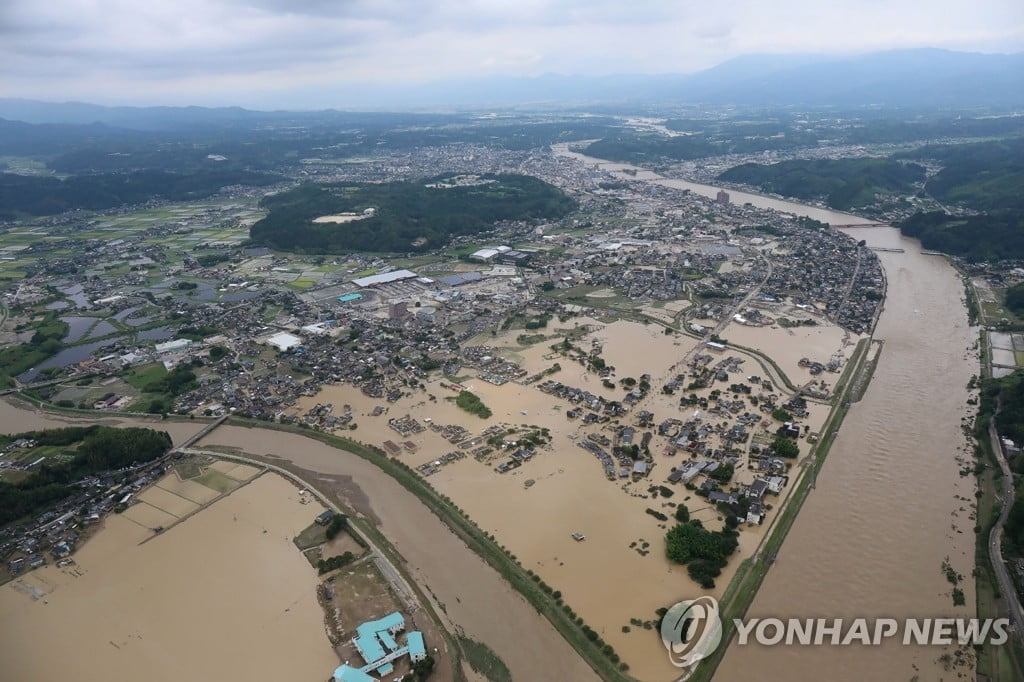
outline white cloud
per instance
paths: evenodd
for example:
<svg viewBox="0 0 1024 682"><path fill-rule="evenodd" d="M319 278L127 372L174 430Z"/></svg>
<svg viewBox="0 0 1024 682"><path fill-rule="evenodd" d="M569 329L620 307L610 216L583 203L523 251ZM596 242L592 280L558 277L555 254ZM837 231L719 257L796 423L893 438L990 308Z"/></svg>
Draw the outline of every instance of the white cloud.
<svg viewBox="0 0 1024 682"><path fill-rule="evenodd" d="M488 75L643 73L693 71L743 53L858 52L897 47L931 46L984 51L1024 50L1024 4L1019 0L986 0L977 4L955 0L780 0L723 0L713 3L684 0L315 0L48 0L4 0L0 9L0 78L4 95L61 99L226 103L273 100L274 93L319 86L327 92L360 84L403 83Z"/></svg>

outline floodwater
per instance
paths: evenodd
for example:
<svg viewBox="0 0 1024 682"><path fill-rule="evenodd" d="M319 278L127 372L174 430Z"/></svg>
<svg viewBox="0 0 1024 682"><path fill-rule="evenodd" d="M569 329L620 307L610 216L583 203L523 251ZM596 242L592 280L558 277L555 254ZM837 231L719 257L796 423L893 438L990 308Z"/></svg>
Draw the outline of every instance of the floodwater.
<svg viewBox="0 0 1024 682"><path fill-rule="evenodd" d="M376 466L356 456L297 434L229 426L218 428L197 446L216 445L234 447L248 453L286 459L305 469L339 479L351 505L377 522L379 528L406 561L414 579L443 607L442 617L459 626L470 637L486 643L507 663L514 680L596 680L596 676L546 620L456 536L414 496Z"/></svg>
<svg viewBox="0 0 1024 682"><path fill-rule="evenodd" d="M0 588L0 620L7 624L0 646L5 680L66 679L69 662L73 662L73 677L84 682L143 679L159 682L244 680L325 680L339 663L325 632L322 611L316 599L317 574L291 541L323 508L318 504L303 504L295 486L280 476L266 474L156 537L129 514L144 502L106 520L104 528L74 555L75 565L60 569L48 565ZM172 513L187 513L197 506L179 495L154 489L161 495L144 494Z"/></svg>
<svg viewBox="0 0 1024 682"><path fill-rule="evenodd" d="M888 281L888 291L875 336L885 341L877 369L862 402L853 404L810 495L750 608L749 617L885 617L972 616L975 611L974 582L969 578L961 582L967 605L954 608L941 564L947 556L956 571L969 577L974 567L974 480L959 474L967 446L960 419L968 415L966 385L980 364L972 347L978 335L968 326L961 279L944 258L920 254L920 242L901 236L896 228L851 229L849 233L873 246L904 249L903 253L879 253ZM951 679L958 674L944 671L939 659L942 649L898 646L864 647L732 646L715 679L821 679L858 681L866 679ZM855 216L730 190L733 201L811 217L835 225L868 222ZM719 188L663 178L642 170L635 176L713 197ZM627 167L578 155L570 155L611 171Z"/></svg>
<svg viewBox="0 0 1024 682"><path fill-rule="evenodd" d="M74 303L77 308L89 308L89 302L84 292L83 286L80 284L74 284L66 287L59 288L59 291L67 297L70 301Z"/></svg>
<svg viewBox="0 0 1024 682"><path fill-rule="evenodd" d="M763 327L747 326L731 322L724 337L729 342L761 351L772 359L795 385L802 385L811 380L824 380L832 387L839 378L839 373L825 373L816 377L812 376L808 369L800 366L800 360L804 358L826 364L833 357L841 357L841 370L855 349L857 342L863 336L848 334L839 327L819 318L817 326L785 328L777 326Z"/></svg>
<svg viewBox="0 0 1024 682"><path fill-rule="evenodd" d="M440 615L464 630L467 636L487 643L502 657L515 679L597 680L596 675L544 618L413 496L376 466L356 456L296 434L238 427L220 427L198 445L216 444L236 448L248 453L288 459L308 471L309 480L318 481L318 472L343 482L350 504L374 520L406 561L414 579L444 608ZM309 674L292 660L309 649L289 635L279 643L267 642L257 633L256 647L247 654L258 660L254 652L265 650L293 668L283 674L276 667L267 667L276 677L247 669L240 673L219 668L208 678L195 676L174 667L179 679L325 679L338 663L325 668L319 662ZM56 428L84 421L38 412L0 401L0 431L13 433L29 429ZM116 418L101 423L145 426L168 431L177 444L203 428L201 423L134 420ZM216 621L235 640L248 634L249 628L240 628L239 623L260 622L243 615L227 624ZM250 567L230 559L228 565L239 568L214 584L225 586ZM39 652L50 640L40 634L28 651ZM316 594L298 581L291 585L295 594ZM175 546L179 556L195 556L185 544ZM261 592L252 591L245 598L259 603ZM323 641L322 618L313 644ZM240 653L224 657L229 664L245 657ZM278 509L273 501L266 501L271 514ZM283 538L268 525L268 536ZM289 614L282 610L280 617L285 624ZM86 544L79 554L93 546L95 540ZM319 480L317 484L325 488L330 482ZM104 679L125 679L119 674ZM196 611L205 619L208 611ZM67 658L59 657L66 667ZM287 574L278 578L287 582Z"/></svg>
<svg viewBox="0 0 1024 682"><path fill-rule="evenodd" d="M137 332L136 336L137 340L142 341L146 340L161 341L170 339L174 336L174 332L170 327L164 326Z"/></svg>
<svg viewBox="0 0 1024 682"><path fill-rule="evenodd" d="M65 367L79 363L91 357L96 350L112 346L125 341L126 337L117 337L100 341L78 345L66 348L55 355L17 377L19 381L30 382L36 379L43 370L53 367Z"/></svg>
<svg viewBox="0 0 1024 682"><path fill-rule="evenodd" d="M403 450L399 458L414 467L458 449L430 430L401 437L387 426L388 419L409 413L424 423L459 424L475 434L494 424L539 426L550 429L553 442L521 467L500 475L493 470L509 453L479 463L471 455L446 465L427 479L433 487L452 498L469 516L513 553L524 567L538 574L630 664L630 674L641 680L670 680L675 675L656 632L632 625L630 620L657 621L656 610L683 598L698 596L699 589L682 567L669 562L664 554L665 524L646 512L648 508L671 517L674 503L685 502L695 517L714 528L721 524L717 510L679 485L670 499L648 494L649 486L662 484L672 468L690 459L685 455L663 455L666 439L659 436L651 444L655 464L650 476L637 482L608 481L598 460L575 443L587 433L612 433L564 417L571 404L531 387L511 382L498 387L473 377L461 380L494 412L490 420L480 420L443 399L455 394L435 381L426 386L436 403L421 394L389 404L365 397L358 389L344 385L325 386L315 397L300 399L300 414L319 403L333 403L336 415L348 404L359 428L351 435L369 443L412 441L418 446L416 453ZM689 337L664 335L662 327L620 320L605 326L585 318L571 323L599 327L575 343L589 349L594 341L602 345L602 356L618 378L650 374L656 387L679 370L673 368L697 342ZM549 378L613 399L622 399L623 388L606 389L599 378L565 357L553 355L550 346L559 342L565 329L544 330L553 338L523 349L514 342L522 330L514 330L492 337L487 333L465 345L483 344L503 348L499 355L520 363L531 375L558 362L562 369ZM752 555L768 526L743 526L738 554L732 558L711 593L720 597L743 557ZM660 418L679 416L678 398L654 391L644 406ZM818 430L828 409L812 404L809 425ZM755 473L741 468L735 479L750 484ZM763 373L753 359L745 360L750 373ZM389 411L378 418L369 415L378 404ZM572 532L586 534L584 543L572 540ZM216 431L209 440L219 443Z"/></svg>
<svg viewBox="0 0 1024 682"><path fill-rule="evenodd" d="M171 437L174 444L182 443L206 426L208 422L176 421L163 421L157 418L130 417L126 418L119 415L104 415L100 418L83 419L57 413L42 412L24 404L0 400L0 433L13 434L33 430L60 428L85 422L90 423L117 426L131 426L149 428L167 432Z"/></svg>
<svg viewBox="0 0 1024 682"><path fill-rule="evenodd" d="M68 325L68 331L63 340L66 343L74 342L84 337L86 333L98 320L94 317L65 316L58 319Z"/></svg>
<svg viewBox="0 0 1024 682"><path fill-rule="evenodd" d="M960 420L966 415L967 382L978 370L978 356L968 349L978 338L967 323L961 282L953 268L941 257L921 255L919 242L901 237L895 228L857 229L856 235L872 245L906 249L904 253L879 253L888 278L888 292L875 337L886 341L876 371L863 400L851 407L812 491L750 609L749 616L812 617L972 617L975 611L973 510L975 485L972 476L960 477L958 460L966 446ZM831 679L836 680L953 678L936 659L945 652L938 648L900 647L734 647L726 657L716 679L743 679L755 675L770 679ZM947 556L955 570L969 578L961 582L967 605L954 608L941 564Z"/></svg>

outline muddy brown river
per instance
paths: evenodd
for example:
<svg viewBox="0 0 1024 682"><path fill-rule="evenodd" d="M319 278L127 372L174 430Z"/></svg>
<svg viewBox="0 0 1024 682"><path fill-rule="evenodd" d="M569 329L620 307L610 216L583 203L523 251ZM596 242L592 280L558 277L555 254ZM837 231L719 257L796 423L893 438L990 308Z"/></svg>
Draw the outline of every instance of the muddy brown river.
<svg viewBox="0 0 1024 682"><path fill-rule="evenodd" d="M962 284L955 269L942 257L922 254L919 241L902 237L894 227L849 229L848 233L872 246L905 250L879 253L888 281L887 295L875 336L885 342L877 369L862 401L853 405L841 427L818 479L751 607L750 617L972 617L975 612L973 515L975 486L973 476L960 476L966 443L960 421L968 414L966 385L980 365L972 346L979 337L968 324ZM973 670L946 670L938 658L945 652L937 647L822 647L733 645L718 670L715 680L921 680L956 679L958 671L973 678ZM863 218L729 189L732 199L840 225L869 222ZM713 197L719 188L671 179L640 169L633 177ZM966 596L966 605L953 608L949 585L940 566L945 558L968 579L959 583ZM555 151L616 172L632 167L570 153L556 147Z"/></svg>

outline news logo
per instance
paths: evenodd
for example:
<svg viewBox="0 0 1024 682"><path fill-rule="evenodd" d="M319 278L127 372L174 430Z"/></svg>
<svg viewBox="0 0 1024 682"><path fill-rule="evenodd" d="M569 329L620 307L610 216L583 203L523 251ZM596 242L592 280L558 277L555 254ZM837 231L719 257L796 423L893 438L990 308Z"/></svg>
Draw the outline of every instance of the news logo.
<svg viewBox="0 0 1024 682"><path fill-rule="evenodd" d="M669 654L669 659L675 667L690 668L714 652L721 642L723 629L717 600L709 596L702 596L695 599L682 601L672 606L665 615L662 621L660 630L663 643Z"/></svg>

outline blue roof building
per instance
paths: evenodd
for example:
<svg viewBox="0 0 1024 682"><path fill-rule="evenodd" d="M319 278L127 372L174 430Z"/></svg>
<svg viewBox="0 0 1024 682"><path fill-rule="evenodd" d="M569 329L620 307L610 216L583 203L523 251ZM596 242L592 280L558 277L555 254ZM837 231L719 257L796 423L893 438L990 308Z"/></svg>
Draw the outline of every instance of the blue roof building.
<svg viewBox="0 0 1024 682"><path fill-rule="evenodd" d="M357 628L357 635L351 640L366 663L361 669L344 664L334 671L334 682L376 682L376 678L370 676L371 671L383 676L390 675L394 670L393 662L402 656L409 654L413 663L422 660L426 654L422 633L418 631L409 632L405 646L400 645L396 636L405 629L405 618L400 612L394 612L382 618L361 624Z"/></svg>
<svg viewBox="0 0 1024 682"><path fill-rule="evenodd" d="M375 678L357 668L353 668L346 664L337 668L334 673L334 678L335 682L378 682Z"/></svg>
<svg viewBox="0 0 1024 682"><path fill-rule="evenodd" d="M357 635L353 641L365 661L369 665L381 660L398 648L393 636L406 628L404 618L400 612L394 612L381 619L364 623L357 627Z"/></svg>
<svg viewBox="0 0 1024 682"><path fill-rule="evenodd" d="M424 659L426 655L425 645L422 633L419 631L411 631L407 638L407 646L411 660L414 663Z"/></svg>

